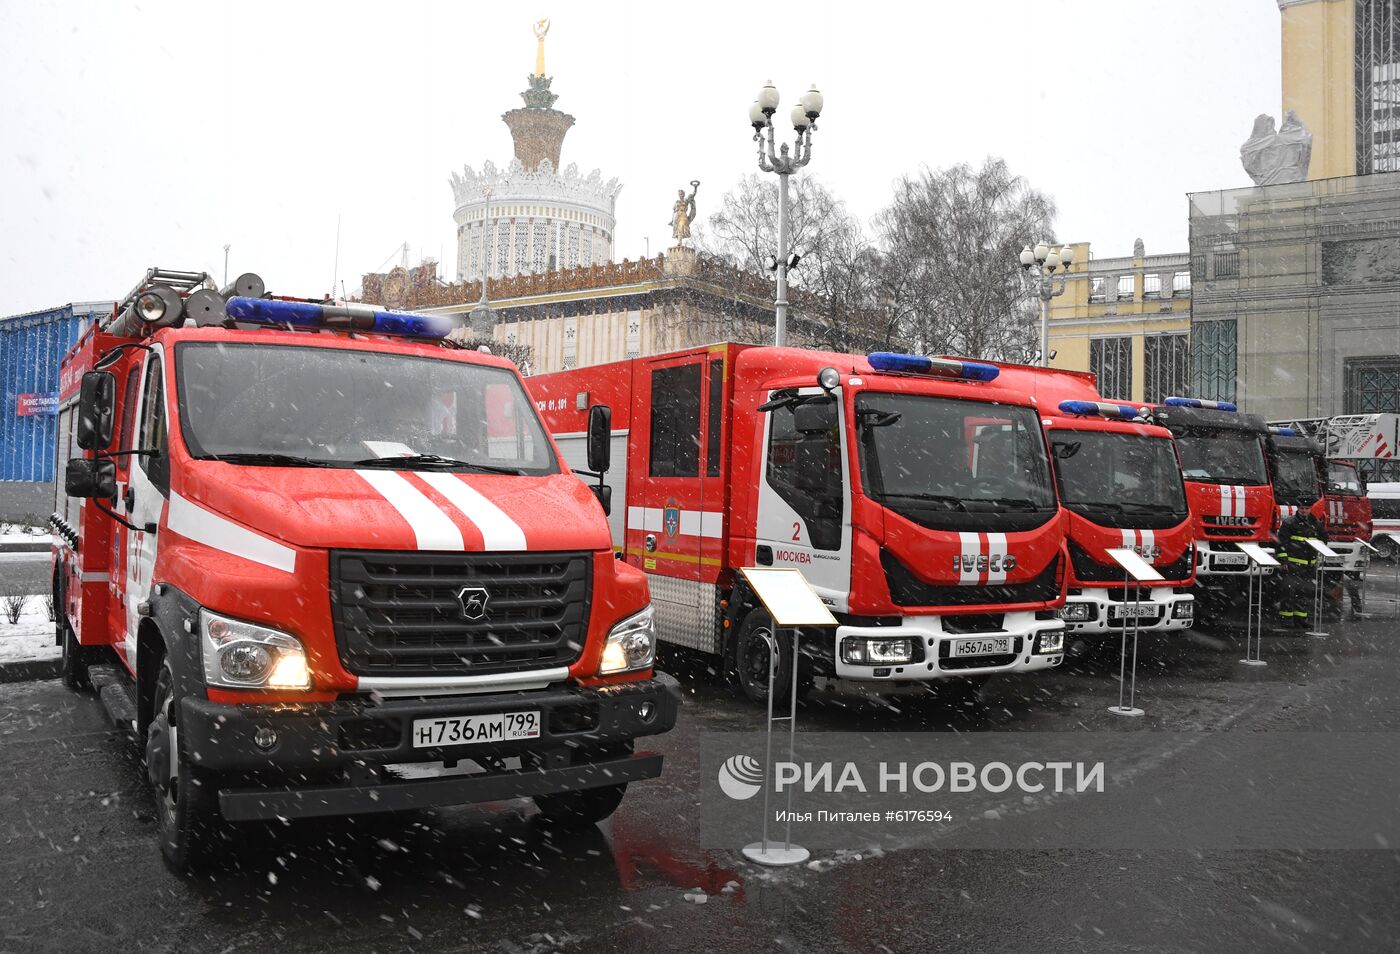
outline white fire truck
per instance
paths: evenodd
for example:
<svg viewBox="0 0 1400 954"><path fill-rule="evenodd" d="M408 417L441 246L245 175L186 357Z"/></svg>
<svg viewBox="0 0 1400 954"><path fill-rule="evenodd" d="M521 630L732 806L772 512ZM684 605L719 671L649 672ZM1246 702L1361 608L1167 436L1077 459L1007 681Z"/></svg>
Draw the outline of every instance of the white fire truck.
<svg viewBox="0 0 1400 954"><path fill-rule="evenodd" d="M613 559L606 518L607 488L585 488L560 461L511 363L453 345L436 319L353 304L268 297L255 275L217 293L203 274L152 270L103 323L86 331L62 364L61 389L53 582L65 681L75 689L96 685L106 706L143 744L164 853L180 867L209 849L226 821L348 814L533 796L545 818L564 824L590 823L611 814L629 783L658 776L661 756L634 751L633 739L671 729L679 700L674 679L653 670L654 617L643 572ZM608 422L601 408L589 420L591 466L606 471Z"/></svg>
<svg viewBox="0 0 1400 954"><path fill-rule="evenodd" d="M1045 437L1034 398L997 380L1000 368L981 362L890 354L852 355L728 343L533 377L526 382L564 454L580 457L591 407L612 406L614 455L624 462L613 475L613 541L621 559L649 575L661 639L721 656L747 697L767 698L772 621L740 583L737 567L759 565L799 568L841 622L838 630L804 633L798 673L804 687L821 677L887 688L954 678L945 688L967 688L996 673L1048 669L1062 660L1064 627L1056 611L1066 600L1067 518L1058 501ZM790 645L780 653L778 686L791 679Z"/></svg>

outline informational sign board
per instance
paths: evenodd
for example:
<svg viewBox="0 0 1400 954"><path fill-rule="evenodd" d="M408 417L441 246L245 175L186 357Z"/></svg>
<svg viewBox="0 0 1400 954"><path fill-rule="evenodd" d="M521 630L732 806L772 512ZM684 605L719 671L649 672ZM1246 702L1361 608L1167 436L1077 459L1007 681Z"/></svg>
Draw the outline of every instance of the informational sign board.
<svg viewBox="0 0 1400 954"><path fill-rule="evenodd" d="M17 393L16 415L20 417L55 416L58 410L58 395L54 393Z"/></svg>
<svg viewBox="0 0 1400 954"><path fill-rule="evenodd" d="M1323 557L1335 559L1341 557L1323 542L1314 538L1307 538L1306 542L1318 553Z"/></svg>
<svg viewBox="0 0 1400 954"><path fill-rule="evenodd" d="M1126 548L1116 548L1107 550L1108 555L1112 558L1135 580L1139 582L1151 582L1164 580L1162 574L1149 564L1134 550Z"/></svg>
<svg viewBox="0 0 1400 954"><path fill-rule="evenodd" d="M1266 567L1276 567L1280 565L1279 561L1257 543L1246 542L1237 544L1240 550L1244 552L1258 565Z"/></svg>
<svg viewBox="0 0 1400 954"><path fill-rule="evenodd" d="M1361 545L1370 550L1374 553L1380 553L1379 549L1375 547L1367 541L1358 540L1357 542Z"/></svg>
<svg viewBox="0 0 1400 954"><path fill-rule="evenodd" d="M772 616L776 627L825 626L836 627L838 623L799 570L794 568L747 567L739 569Z"/></svg>

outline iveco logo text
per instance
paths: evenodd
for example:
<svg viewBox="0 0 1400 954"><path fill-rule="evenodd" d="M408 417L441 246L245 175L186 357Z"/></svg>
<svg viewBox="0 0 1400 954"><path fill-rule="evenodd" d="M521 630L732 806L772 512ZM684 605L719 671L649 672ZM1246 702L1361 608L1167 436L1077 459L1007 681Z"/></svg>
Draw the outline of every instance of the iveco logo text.
<svg viewBox="0 0 1400 954"><path fill-rule="evenodd" d="M485 617L489 598L489 591L482 587L464 587L458 592L457 597L461 607L462 615L469 620L479 620Z"/></svg>
<svg viewBox="0 0 1400 954"><path fill-rule="evenodd" d="M1229 516L1222 515L1218 516L1211 516L1209 519L1211 523L1220 526L1248 526L1253 524L1253 518L1246 516Z"/></svg>
<svg viewBox="0 0 1400 954"><path fill-rule="evenodd" d="M1142 545L1133 545L1128 548L1135 552L1145 560L1150 562L1156 559L1162 554L1159 546L1155 544L1144 544Z"/></svg>
<svg viewBox="0 0 1400 954"><path fill-rule="evenodd" d="M975 556L966 554L952 556L952 567L955 572L1007 572L1013 571L1018 563L1015 555L1009 554L1005 555L995 554L989 556L985 554Z"/></svg>

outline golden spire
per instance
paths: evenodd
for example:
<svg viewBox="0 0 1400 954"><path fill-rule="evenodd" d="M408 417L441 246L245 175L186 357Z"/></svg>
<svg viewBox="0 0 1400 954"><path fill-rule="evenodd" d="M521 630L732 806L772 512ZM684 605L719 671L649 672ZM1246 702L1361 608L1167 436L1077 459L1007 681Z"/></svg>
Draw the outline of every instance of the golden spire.
<svg viewBox="0 0 1400 954"><path fill-rule="evenodd" d="M533 31L537 39L537 49L534 76L545 76L544 40L550 26L550 19L542 18L533 25Z"/></svg>

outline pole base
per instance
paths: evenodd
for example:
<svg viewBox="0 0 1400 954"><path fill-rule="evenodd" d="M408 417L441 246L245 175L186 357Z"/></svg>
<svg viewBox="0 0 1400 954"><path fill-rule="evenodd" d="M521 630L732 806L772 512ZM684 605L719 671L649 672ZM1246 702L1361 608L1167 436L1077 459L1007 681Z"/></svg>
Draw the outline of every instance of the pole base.
<svg viewBox="0 0 1400 954"><path fill-rule="evenodd" d="M1262 667L1267 666L1267 662L1260 659L1242 659L1238 661L1245 665Z"/></svg>
<svg viewBox="0 0 1400 954"><path fill-rule="evenodd" d="M805 848L790 844L786 847L774 842L765 843L761 841L746 845L742 850L744 857L758 864L773 867L796 865L807 861L810 857L810 852Z"/></svg>
<svg viewBox="0 0 1400 954"><path fill-rule="evenodd" d="M1116 715L1131 717L1140 717L1145 714L1144 710L1138 707L1116 706L1110 706L1107 711Z"/></svg>

